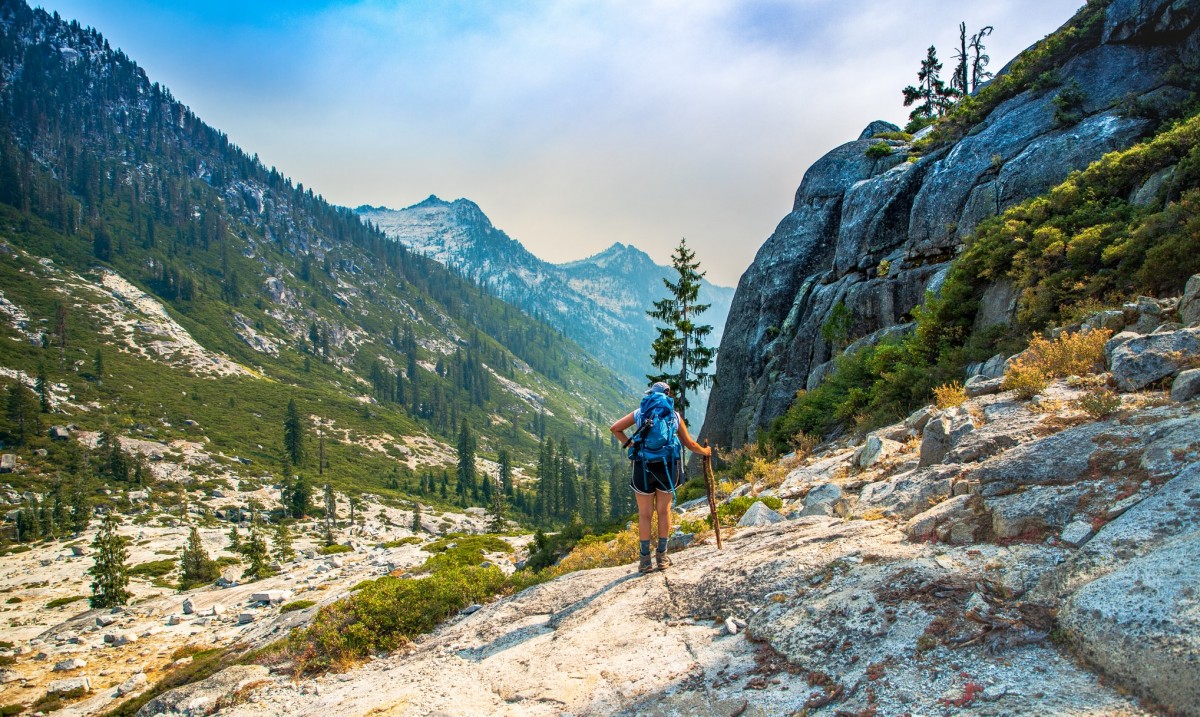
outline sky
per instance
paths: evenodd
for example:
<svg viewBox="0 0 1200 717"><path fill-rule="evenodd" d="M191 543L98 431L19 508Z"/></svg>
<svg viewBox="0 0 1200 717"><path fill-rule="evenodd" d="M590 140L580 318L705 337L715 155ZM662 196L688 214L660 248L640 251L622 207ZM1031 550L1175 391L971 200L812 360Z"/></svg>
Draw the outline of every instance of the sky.
<svg viewBox="0 0 1200 717"><path fill-rule="evenodd" d="M1083 0L909 0L422 0L279 0L30 0L33 4L96 28L201 117L249 153L339 205L409 206L433 194L447 200L464 197L476 202L495 224L545 260L560 262L583 258L618 242L636 245L664 264L681 238L686 238L712 281L732 287L780 220L788 213L805 170L826 151L855 138L871 120L907 121L900 89L912 83L928 46L934 44L949 76L961 20L971 33L988 24L995 28L986 45L993 71L1065 22Z"/></svg>

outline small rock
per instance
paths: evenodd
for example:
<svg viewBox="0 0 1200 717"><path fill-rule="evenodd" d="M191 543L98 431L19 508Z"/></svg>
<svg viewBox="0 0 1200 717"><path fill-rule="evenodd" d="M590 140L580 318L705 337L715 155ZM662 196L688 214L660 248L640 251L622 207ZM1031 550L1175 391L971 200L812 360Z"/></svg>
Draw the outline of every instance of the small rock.
<svg viewBox="0 0 1200 717"><path fill-rule="evenodd" d="M194 602L189 598L185 599L182 605L182 611L184 615L190 615L194 613Z"/></svg>
<svg viewBox="0 0 1200 717"><path fill-rule="evenodd" d="M95 619L95 625L101 628L107 627L116 622L115 618L110 615L98 615Z"/></svg>
<svg viewBox="0 0 1200 717"><path fill-rule="evenodd" d="M472 604L464 608L461 612L465 615L469 615L473 614L481 609L483 605L477 604Z"/></svg>
<svg viewBox="0 0 1200 717"><path fill-rule="evenodd" d="M784 516L772 509L761 501L755 501L738 522L738 527L752 527L772 524L785 521Z"/></svg>
<svg viewBox="0 0 1200 717"><path fill-rule="evenodd" d="M88 555L86 546L77 545L71 547L71 552L74 557L80 557Z"/></svg>
<svg viewBox="0 0 1200 717"><path fill-rule="evenodd" d="M167 625L171 626L175 626L180 624L184 621L182 617L178 615L171 615L167 621Z"/></svg>
<svg viewBox="0 0 1200 717"><path fill-rule="evenodd" d="M225 612L225 608L223 604L219 603L214 603L209 610L208 615L215 616L223 614Z"/></svg>
<svg viewBox="0 0 1200 717"><path fill-rule="evenodd" d="M22 679L20 675L14 671L9 670L0 671L0 684L7 684L18 681Z"/></svg>
<svg viewBox="0 0 1200 717"><path fill-rule="evenodd" d="M1183 324L1189 326L1200 323L1200 274L1191 276L1186 285L1177 308L1180 319Z"/></svg>
<svg viewBox="0 0 1200 717"><path fill-rule="evenodd" d="M237 624L242 625L251 623L255 621L255 616L253 613L243 612L238 615Z"/></svg>
<svg viewBox="0 0 1200 717"><path fill-rule="evenodd" d="M55 664L52 669L54 671L69 671L86 667L87 662L79 658L71 658Z"/></svg>
<svg viewBox="0 0 1200 717"><path fill-rule="evenodd" d="M137 672L116 688L118 695L123 696L133 692L147 685L149 681L143 672Z"/></svg>
<svg viewBox="0 0 1200 717"><path fill-rule="evenodd" d="M1066 526L1061 535L1061 539L1064 543L1077 548L1084 544L1093 534L1092 526L1088 522L1076 520Z"/></svg>
<svg viewBox="0 0 1200 717"><path fill-rule="evenodd" d="M104 642L116 647L127 645L138 641L138 636L131 631L120 631L122 632L111 633L104 635Z"/></svg>
<svg viewBox="0 0 1200 717"><path fill-rule="evenodd" d="M47 693L52 695L69 693L81 688L86 692L91 692L91 685L89 677L74 677L50 682L47 687Z"/></svg>
<svg viewBox="0 0 1200 717"><path fill-rule="evenodd" d="M732 635L737 635L739 628L735 621L731 616L725 620L724 624L724 628L727 634Z"/></svg>
<svg viewBox="0 0 1200 717"><path fill-rule="evenodd" d="M1190 369L1181 372L1174 380L1171 386L1171 391L1170 396L1173 401L1180 402L1190 401L1200 395L1200 369Z"/></svg>

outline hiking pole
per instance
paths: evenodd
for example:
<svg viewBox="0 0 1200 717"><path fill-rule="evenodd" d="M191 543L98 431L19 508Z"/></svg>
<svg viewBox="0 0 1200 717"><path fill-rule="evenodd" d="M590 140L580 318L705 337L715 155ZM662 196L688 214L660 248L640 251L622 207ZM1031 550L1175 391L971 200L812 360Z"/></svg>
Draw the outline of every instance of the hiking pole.
<svg viewBox="0 0 1200 717"><path fill-rule="evenodd" d="M722 549L722 544L717 510L715 477L713 473L710 455L704 457L702 461L705 478L708 503L718 549ZM704 446L708 448L709 442L706 438Z"/></svg>

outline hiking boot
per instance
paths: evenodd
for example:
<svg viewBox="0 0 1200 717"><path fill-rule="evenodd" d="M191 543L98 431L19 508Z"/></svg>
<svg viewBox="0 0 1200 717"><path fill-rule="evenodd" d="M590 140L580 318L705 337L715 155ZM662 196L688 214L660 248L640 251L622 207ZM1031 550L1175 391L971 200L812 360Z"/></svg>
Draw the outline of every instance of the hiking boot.
<svg viewBox="0 0 1200 717"><path fill-rule="evenodd" d="M658 570L665 570L671 565L671 561L664 550L655 554Z"/></svg>
<svg viewBox="0 0 1200 717"><path fill-rule="evenodd" d="M650 573L653 569L650 553L648 554L640 555L639 567L638 569L640 573Z"/></svg>

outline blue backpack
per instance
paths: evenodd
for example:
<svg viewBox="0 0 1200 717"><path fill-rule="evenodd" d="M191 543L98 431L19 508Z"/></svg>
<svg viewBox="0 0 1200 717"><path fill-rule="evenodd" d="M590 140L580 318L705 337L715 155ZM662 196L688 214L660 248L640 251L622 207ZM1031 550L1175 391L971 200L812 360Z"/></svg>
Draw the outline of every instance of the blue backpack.
<svg viewBox="0 0 1200 717"><path fill-rule="evenodd" d="M682 448L677 434L678 426L678 417L674 410L673 399L662 393L649 393L642 399L640 407L641 417L641 424L631 440L628 455L632 459L639 459L645 462L665 461L671 467L680 458Z"/></svg>

